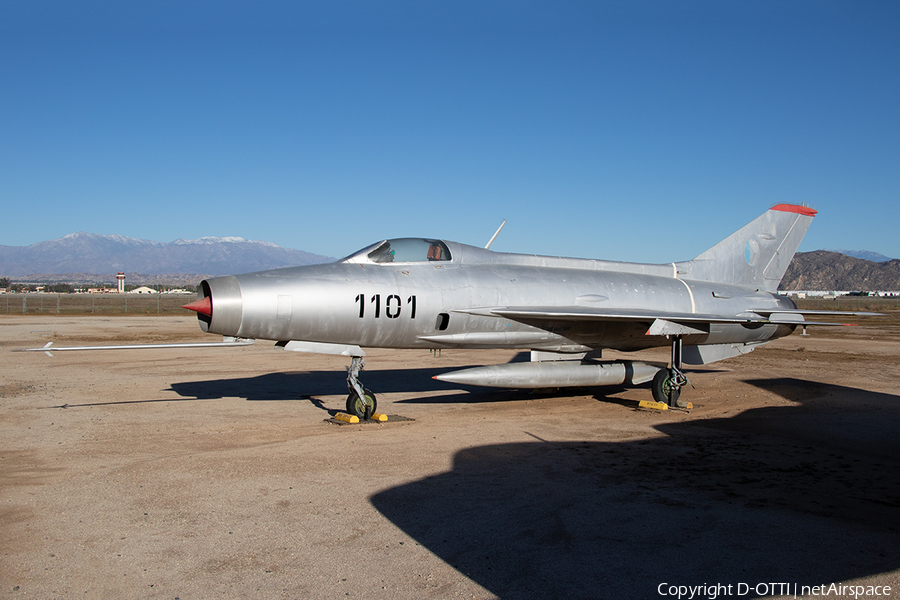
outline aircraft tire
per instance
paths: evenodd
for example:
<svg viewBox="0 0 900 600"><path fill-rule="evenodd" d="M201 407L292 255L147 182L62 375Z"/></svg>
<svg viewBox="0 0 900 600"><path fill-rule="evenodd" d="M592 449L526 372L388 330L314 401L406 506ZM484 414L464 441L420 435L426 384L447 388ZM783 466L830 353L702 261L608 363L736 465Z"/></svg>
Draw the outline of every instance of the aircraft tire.
<svg viewBox="0 0 900 600"><path fill-rule="evenodd" d="M367 406L358 396L355 392L351 392L348 396L346 404L346 413L356 416L361 419L367 419L376 411L377 405L376 395L366 388L363 388L364 393L367 401L371 402L371 406L367 415L366 412Z"/></svg>
<svg viewBox="0 0 900 600"><path fill-rule="evenodd" d="M663 403L672 406L679 406L678 401L680 394L680 389L676 388L670 384L671 379L671 375L668 369L661 369L655 375L652 382L652 391L653 397L656 402Z"/></svg>

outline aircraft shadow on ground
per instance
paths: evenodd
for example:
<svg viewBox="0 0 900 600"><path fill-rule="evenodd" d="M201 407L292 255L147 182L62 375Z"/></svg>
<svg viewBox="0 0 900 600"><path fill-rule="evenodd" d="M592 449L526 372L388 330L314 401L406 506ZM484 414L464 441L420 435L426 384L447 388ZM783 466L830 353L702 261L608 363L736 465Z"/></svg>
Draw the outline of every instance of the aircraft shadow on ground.
<svg viewBox="0 0 900 600"><path fill-rule="evenodd" d="M623 442L528 442L475 447L458 452L451 471L377 493L370 499L375 508L410 536L466 576L502 598L575 598L658 597L658 585L731 584L734 598L739 585L778 582L802 586L835 583L900 568L900 447L894 434L900 421L900 397L792 379L749 382L799 403L752 409L731 418L698 420L658 426L664 437ZM764 597L767 589L762 587L741 597Z"/></svg>
<svg viewBox="0 0 900 600"><path fill-rule="evenodd" d="M364 386L376 393L415 393L421 395L396 401L399 404L434 404L502 402L528 399L537 395L543 398L568 397L574 394L593 394L597 400L631 406L634 402L617 399L614 395L628 389L623 386L604 386L540 390L519 390L462 385L433 380L433 376L466 367L447 368L413 368L364 371L361 376ZM185 398L203 400L237 397L252 401L301 401L317 396L342 395L347 393L346 374L338 370L269 373L251 377L178 382L171 384L171 390ZM769 380L759 380L758 387L778 385ZM805 395L809 394L808 390L819 384L804 383ZM643 384L636 387L649 389L649 384Z"/></svg>
<svg viewBox="0 0 900 600"><path fill-rule="evenodd" d="M580 389L576 392L571 389L564 389L558 392L547 390L536 392L529 390L512 390L455 384L434 380L433 376L456 370L484 365L478 364L466 366L389 369L366 370L359 376L364 386L376 393L415 393L424 395L397 401L410 404L499 402L526 399L537 393L542 397L570 396L574 393L593 393L601 400L626 388L619 386L605 386ZM253 377L172 383L171 389L183 397L198 399L215 399L227 397L239 397L254 401L305 400L315 396L347 394L346 373L339 370L269 373ZM512 357L511 362L527 362L531 353L521 352ZM447 393L456 390L458 394ZM646 384L638 387L650 387Z"/></svg>
<svg viewBox="0 0 900 600"><path fill-rule="evenodd" d="M287 372L269 373L253 377L177 382L171 384L171 390L184 397L207 400L228 397L238 397L253 401L303 400L316 396L339 395L348 394L346 374L340 371L313 371L309 372ZM377 393L415 393L424 395L397 402L419 404L465 402L470 403L506 401L527 398L532 394L527 390L522 391L466 386L433 380L432 376L452 370L445 368L414 368L365 371L360 378L365 387ZM558 395L569 396L573 392L564 390Z"/></svg>
<svg viewBox="0 0 900 600"><path fill-rule="evenodd" d="M574 394L594 394L600 400L610 400L609 396L625 389L621 386L607 386L554 390L516 390L463 385L433 380L435 375L469 367L456 365L455 367L384 369L365 371L359 376L364 386L376 393L417 393L416 397L395 401L399 403L414 404L471 403L501 402L526 399L538 395L544 398L568 397ZM317 396L340 395L347 393L346 373L339 370L269 373L252 377L179 382L171 384L171 390L186 398L206 400L228 397L238 397L253 401L304 400ZM527 352L513 358L513 362L527 360ZM638 387L649 387L649 383Z"/></svg>

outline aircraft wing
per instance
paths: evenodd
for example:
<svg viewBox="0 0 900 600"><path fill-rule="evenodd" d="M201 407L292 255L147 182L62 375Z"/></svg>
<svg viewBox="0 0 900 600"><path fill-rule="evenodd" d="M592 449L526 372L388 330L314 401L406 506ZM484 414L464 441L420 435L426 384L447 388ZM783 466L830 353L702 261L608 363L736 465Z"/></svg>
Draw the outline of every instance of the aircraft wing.
<svg viewBox="0 0 900 600"><path fill-rule="evenodd" d="M642 309L617 309L576 306L562 307L546 306L542 307L499 307L476 309L472 311L461 311L476 314L502 317L528 324L548 330L562 322L582 324L598 321L648 323L647 335L685 335L709 333L710 325L714 323L744 324L749 323L768 323L768 319L756 314L747 313L740 315L728 316L698 313L688 313Z"/></svg>
<svg viewBox="0 0 900 600"><path fill-rule="evenodd" d="M543 320L566 321L652 321L658 319L677 322L704 323L741 323L770 322L760 315L750 314L728 316L709 314L639 309L616 309L575 306L573 307L503 307L490 309L491 314L516 320L529 321Z"/></svg>
<svg viewBox="0 0 900 600"><path fill-rule="evenodd" d="M683 324L689 328L717 323L727 323L744 324L757 323L764 324L843 325L843 323L830 323L805 320L805 316L878 316L882 313L791 309L777 308L755 309L735 315L692 313L643 309L620 309L573 306L565 307L545 306L543 307L497 307L460 311L474 314L499 316L522 322L537 323L542 321L551 322L619 321L652 322L656 324L656 328L650 332L664 335L678 332L672 331L672 327L663 327L665 323Z"/></svg>

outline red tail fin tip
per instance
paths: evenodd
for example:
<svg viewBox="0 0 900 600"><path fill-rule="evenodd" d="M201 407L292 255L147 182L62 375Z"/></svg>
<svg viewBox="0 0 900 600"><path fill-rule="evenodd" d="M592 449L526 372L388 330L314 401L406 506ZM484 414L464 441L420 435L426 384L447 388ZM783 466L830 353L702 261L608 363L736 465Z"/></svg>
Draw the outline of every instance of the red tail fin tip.
<svg viewBox="0 0 900 600"><path fill-rule="evenodd" d="M790 212L808 216L815 216L818 211L805 206L786 204L779 204L771 208L771 210L776 210L784 212Z"/></svg>

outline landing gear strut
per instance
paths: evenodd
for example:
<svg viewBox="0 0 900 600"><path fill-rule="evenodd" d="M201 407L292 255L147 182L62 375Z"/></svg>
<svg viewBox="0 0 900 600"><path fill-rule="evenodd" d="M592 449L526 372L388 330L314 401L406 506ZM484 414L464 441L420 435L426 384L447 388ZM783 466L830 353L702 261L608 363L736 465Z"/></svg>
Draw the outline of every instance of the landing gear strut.
<svg viewBox="0 0 900 600"><path fill-rule="evenodd" d="M365 364L363 358L358 356L353 356L348 372L347 380L349 392L346 405L346 410L348 414L356 416L363 420L368 420L375 412L377 406L377 402L375 394L363 387L358 378L360 371L364 369Z"/></svg>
<svg viewBox="0 0 900 600"><path fill-rule="evenodd" d="M682 337L673 335L672 342L672 351L671 366L665 369L661 369L654 377L652 384L652 391L654 400L674 408L686 408L689 403L679 399L681 388L690 383L682 370Z"/></svg>

